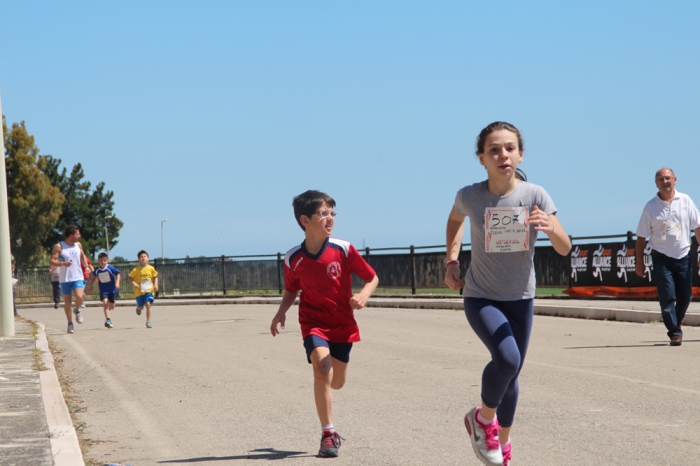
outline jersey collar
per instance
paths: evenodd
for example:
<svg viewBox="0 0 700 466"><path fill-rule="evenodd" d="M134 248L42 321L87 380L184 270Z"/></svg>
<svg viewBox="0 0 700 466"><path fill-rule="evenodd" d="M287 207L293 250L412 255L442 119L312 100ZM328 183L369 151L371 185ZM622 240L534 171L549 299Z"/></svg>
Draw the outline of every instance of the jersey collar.
<svg viewBox="0 0 700 466"><path fill-rule="evenodd" d="M305 241L301 243L301 248L305 255L311 259L316 260L323 254L325 250L328 245L330 237L327 237L318 253L314 255L308 252L305 245Z"/></svg>

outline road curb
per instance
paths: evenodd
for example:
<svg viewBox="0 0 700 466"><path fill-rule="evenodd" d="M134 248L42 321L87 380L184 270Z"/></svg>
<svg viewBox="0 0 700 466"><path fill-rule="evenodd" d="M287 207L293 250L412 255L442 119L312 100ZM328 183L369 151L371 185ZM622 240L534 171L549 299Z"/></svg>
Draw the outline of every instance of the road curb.
<svg viewBox="0 0 700 466"><path fill-rule="evenodd" d="M42 353L42 361L47 369L39 372L42 396L47 422L52 456L54 461L54 466L81 466L85 465L77 435L59 383L52 354L49 348L48 341L46 337L44 324L38 323L39 330L37 336L36 346Z"/></svg>
<svg viewBox="0 0 700 466"><path fill-rule="evenodd" d="M552 304L543 304L535 303L535 315L602 320L609 320L640 323L661 321L661 311L635 310L597 307L575 306L567 306L562 303ZM463 310L463 302L454 300L406 299L391 300L387 299L370 299L367 304L368 307L403 308L412 309L434 309ZM256 304L277 305L281 303L281 298L252 298L238 297L232 298L176 299L162 299L155 301L161 305L175 306L198 305L245 305ZM700 326L700 313L687 313L682 325L695 326ZM42 304L25 304L16 306L20 308L39 308L51 305L44 303ZM136 305L131 301L117 301L116 307L133 307ZM98 302L90 302L85 305L90 308L101 308L102 304ZM294 304L299 304L297 299Z"/></svg>

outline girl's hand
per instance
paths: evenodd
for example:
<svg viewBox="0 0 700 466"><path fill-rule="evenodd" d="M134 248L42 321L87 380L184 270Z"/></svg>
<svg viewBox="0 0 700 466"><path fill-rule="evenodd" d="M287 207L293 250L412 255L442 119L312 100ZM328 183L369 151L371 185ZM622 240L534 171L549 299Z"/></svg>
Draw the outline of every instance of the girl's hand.
<svg viewBox="0 0 700 466"><path fill-rule="evenodd" d="M536 205L533 209L528 218L529 223L534 225L534 230L541 231L547 234L550 234L554 232L554 224L550 221L549 217L545 212L540 210Z"/></svg>
<svg viewBox="0 0 700 466"><path fill-rule="evenodd" d="M444 283L452 290L458 291L464 287L464 283L461 277L460 269L458 264L452 264L447 267L445 274L445 278Z"/></svg>

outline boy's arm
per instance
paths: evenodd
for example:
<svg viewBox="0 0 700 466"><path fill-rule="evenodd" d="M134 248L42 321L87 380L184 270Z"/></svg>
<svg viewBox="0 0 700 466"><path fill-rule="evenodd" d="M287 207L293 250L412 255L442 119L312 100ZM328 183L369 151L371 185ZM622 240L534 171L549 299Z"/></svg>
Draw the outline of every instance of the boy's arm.
<svg viewBox="0 0 700 466"><path fill-rule="evenodd" d="M86 291L88 294L92 294L92 287L96 277L92 274L91 275L86 286Z"/></svg>
<svg viewBox="0 0 700 466"><path fill-rule="evenodd" d="M153 282L154 280L154 290L157 294L159 290L158 283L158 276L155 276Z"/></svg>
<svg viewBox="0 0 700 466"><path fill-rule="evenodd" d="M128 276L128 281L136 288L140 288L140 286L132 275L134 275L134 271L132 271Z"/></svg>
<svg viewBox="0 0 700 466"><path fill-rule="evenodd" d="M292 292L285 289L282 301L275 316L274 317L270 326L270 330L273 337L280 333L277 327L277 323L281 324L281 328L285 329L286 313L293 304L297 297L299 293L299 291Z"/></svg>
<svg viewBox="0 0 700 466"><path fill-rule="evenodd" d="M116 275L115 282L115 287L117 291L120 289L121 273L117 273Z"/></svg>
<svg viewBox="0 0 700 466"><path fill-rule="evenodd" d="M352 296L350 302L350 306L355 310L362 309L366 304L370 296L373 294L377 287L379 282L377 274L370 281L366 282L362 290L356 294Z"/></svg>

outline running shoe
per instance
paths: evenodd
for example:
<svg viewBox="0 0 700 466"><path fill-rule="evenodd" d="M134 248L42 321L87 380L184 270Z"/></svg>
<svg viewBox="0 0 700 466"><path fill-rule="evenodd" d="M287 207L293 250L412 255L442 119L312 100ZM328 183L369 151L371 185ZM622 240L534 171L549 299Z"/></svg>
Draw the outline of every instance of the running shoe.
<svg viewBox="0 0 700 466"><path fill-rule="evenodd" d="M670 344L670 346L681 346L682 342L682 336L678 335L674 335L671 339Z"/></svg>
<svg viewBox="0 0 700 466"><path fill-rule="evenodd" d="M111 320L112 319L106 319L104 326L111 329L113 326Z"/></svg>
<svg viewBox="0 0 700 466"><path fill-rule="evenodd" d="M67 331L68 334L73 334L74 332L74 327L73 322L69 322L68 324Z"/></svg>
<svg viewBox="0 0 700 466"><path fill-rule="evenodd" d="M142 311L142 310L137 307L136 310L136 314L140 316Z"/></svg>
<svg viewBox="0 0 700 466"><path fill-rule="evenodd" d="M76 320L78 324L82 324L84 319L83 318L79 309L75 309L74 311L75 317L76 315Z"/></svg>
<svg viewBox="0 0 700 466"><path fill-rule="evenodd" d="M85 308L86 306L84 301L81 305L81 308Z"/></svg>
<svg viewBox="0 0 700 466"><path fill-rule="evenodd" d="M503 466L512 466L513 463L511 462L512 456L512 443L508 442L507 444L501 446L504 460L503 461Z"/></svg>
<svg viewBox="0 0 700 466"><path fill-rule="evenodd" d="M59 304L57 303L54 304L54 309L58 309L59 308Z"/></svg>
<svg viewBox="0 0 700 466"><path fill-rule="evenodd" d="M152 325L150 321L147 321L146 323L146 327L148 328L152 328Z"/></svg>
<svg viewBox="0 0 700 466"><path fill-rule="evenodd" d="M470 411L465 417L464 421L475 453L478 459L487 465L494 466L502 466L504 459L500 446L498 435L498 431L500 427L497 420L493 423L489 425L484 425L478 421L477 416L482 407L478 406Z"/></svg>
<svg viewBox="0 0 700 466"><path fill-rule="evenodd" d="M338 449L341 445L341 440L345 440L336 431L331 434L329 430L324 430L320 445L320 449L318 453L318 457L338 457Z"/></svg>

